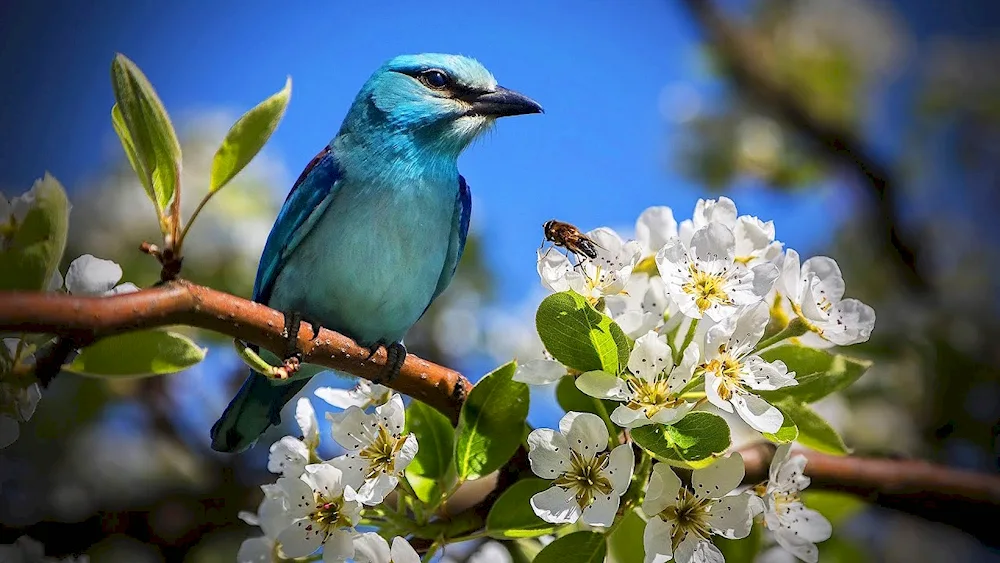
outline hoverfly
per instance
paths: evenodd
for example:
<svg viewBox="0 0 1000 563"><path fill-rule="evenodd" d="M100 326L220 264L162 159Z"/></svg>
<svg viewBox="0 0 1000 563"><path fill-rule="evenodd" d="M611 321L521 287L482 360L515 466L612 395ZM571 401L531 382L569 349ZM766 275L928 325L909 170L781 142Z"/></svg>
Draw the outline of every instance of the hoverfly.
<svg viewBox="0 0 1000 563"><path fill-rule="evenodd" d="M576 254L592 259L596 258L598 245L590 238L582 233L578 228L571 224L553 219L545 222L543 228L545 239Z"/></svg>

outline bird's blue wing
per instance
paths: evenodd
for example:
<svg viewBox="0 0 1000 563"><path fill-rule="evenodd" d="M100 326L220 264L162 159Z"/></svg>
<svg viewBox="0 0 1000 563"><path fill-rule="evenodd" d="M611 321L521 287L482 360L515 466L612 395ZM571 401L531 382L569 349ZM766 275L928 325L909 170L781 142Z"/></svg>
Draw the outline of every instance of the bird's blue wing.
<svg viewBox="0 0 1000 563"><path fill-rule="evenodd" d="M463 176L459 175L459 188L457 196L450 242L444 266L433 296L431 302L443 292L451 282L465 247L471 216L471 191Z"/></svg>
<svg viewBox="0 0 1000 563"><path fill-rule="evenodd" d="M312 228L332 199L341 176L340 171L331 148L327 146L308 164L294 184L283 205L269 235L260 260L254 286L252 300L267 305L281 265L304 237Z"/></svg>

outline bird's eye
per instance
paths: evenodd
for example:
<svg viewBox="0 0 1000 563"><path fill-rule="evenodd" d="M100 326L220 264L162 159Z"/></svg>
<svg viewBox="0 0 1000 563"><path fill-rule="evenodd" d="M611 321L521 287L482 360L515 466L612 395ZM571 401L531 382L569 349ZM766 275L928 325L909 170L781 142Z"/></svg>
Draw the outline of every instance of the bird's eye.
<svg viewBox="0 0 1000 563"><path fill-rule="evenodd" d="M440 70L433 69L422 72L420 76L423 82L429 87L435 89L443 89L450 83L450 79L448 75Z"/></svg>

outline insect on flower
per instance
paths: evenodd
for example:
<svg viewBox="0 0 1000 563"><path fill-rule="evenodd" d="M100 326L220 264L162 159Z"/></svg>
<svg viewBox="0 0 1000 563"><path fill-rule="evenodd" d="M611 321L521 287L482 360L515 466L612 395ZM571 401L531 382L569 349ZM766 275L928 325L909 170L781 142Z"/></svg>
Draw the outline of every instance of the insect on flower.
<svg viewBox="0 0 1000 563"><path fill-rule="evenodd" d="M556 246L560 246L578 255L593 259L597 257L597 248L600 248L591 238L585 235L575 225L553 219L543 223L543 228L545 240L551 242Z"/></svg>

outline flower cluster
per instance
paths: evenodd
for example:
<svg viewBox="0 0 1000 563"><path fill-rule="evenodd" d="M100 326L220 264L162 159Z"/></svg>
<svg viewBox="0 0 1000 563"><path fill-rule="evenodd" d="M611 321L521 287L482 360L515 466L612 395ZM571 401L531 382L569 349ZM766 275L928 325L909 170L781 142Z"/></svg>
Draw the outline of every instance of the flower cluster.
<svg viewBox="0 0 1000 563"><path fill-rule="evenodd" d="M404 538L396 536L391 543L375 532L361 532L357 528L368 508L378 506L397 488L405 470L416 454L418 446L415 435L403 433L405 414L401 396L381 386L362 382L350 391L328 388L318 389L315 394L343 412L327 413L334 440L347 453L329 460L322 460L317 451L320 445L319 422L309 398L300 398L296 404L295 417L301 431L301 437L285 436L271 446L268 464L269 471L282 475L275 483L263 485L264 498L256 514L240 513L244 522L261 527L263 535L245 540L237 556L240 563L275 561L309 556L321 549L323 562L351 560L376 563L415 563L420 559ZM375 404L373 413L365 410Z"/></svg>
<svg viewBox="0 0 1000 563"><path fill-rule="evenodd" d="M789 443L775 434L794 423L772 401L800 382L776 350L779 344L820 348L855 344L868 340L876 321L872 308L855 299L844 299L845 283L835 260L819 256L800 262L799 255L776 240L773 222L738 214L734 202L724 197L699 201L691 218L678 223L669 207L651 207L641 214L635 226L635 240L626 240L604 226L585 234L595 242L597 257L573 259L554 248L538 251L538 272L543 286L554 292L573 292L610 319L631 339L627 365L587 371L568 368L572 358L549 355L520 365L513 379L538 386L573 377L576 389L600 401L593 413L570 412L561 420L559 431L535 429L528 438L530 466L537 476L552 480L552 486L530 499L535 513L545 521L562 524L579 521L594 526L613 526L620 504L636 502L644 493L629 484L647 485L641 505L647 520L644 537L646 561L723 562L722 554L711 541L713 534L736 540L747 536L757 516L773 533L778 544L803 561L814 562L819 557L815 544L830 537L830 525L821 515L804 507L798 494L810 481L803 476L804 456L789 457ZM751 428L780 443L767 483L741 490L745 467L738 452L695 466L689 485L684 485L667 463L648 464L646 445L640 442L642 461L637 462L630 441L643 426L676 424L694 411L714 408L736 414Z"/></svg>

